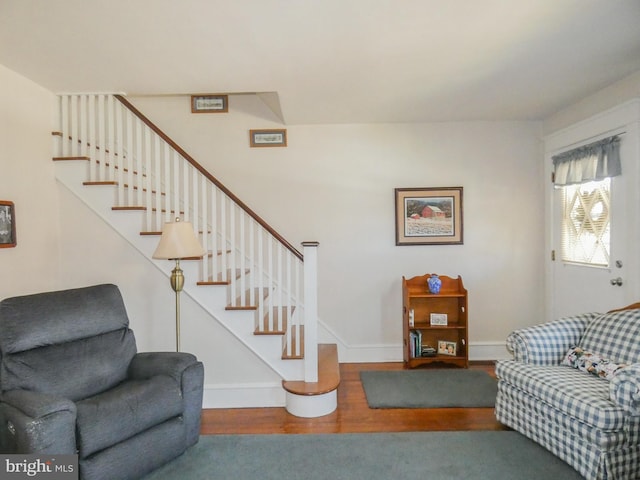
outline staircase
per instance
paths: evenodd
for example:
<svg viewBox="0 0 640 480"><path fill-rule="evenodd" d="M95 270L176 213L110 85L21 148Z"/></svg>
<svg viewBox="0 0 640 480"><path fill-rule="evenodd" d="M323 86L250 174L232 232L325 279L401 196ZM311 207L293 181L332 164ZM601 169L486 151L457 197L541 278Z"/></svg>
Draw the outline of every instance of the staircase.
<svg viewBox="0 0 640 480"><path fill-rule="evenodd" d="M57 179L167 275L167 264L151 258L165 222L172 222L177 218L191 222L206 253L203 258L182 261L186 279L183 291L204 308L214 321L219 322L282 378L287 410L296 416L313 417L327 414L336 409L339 377L336 345L317 345L317 242L304 242L302 253L295 248L124 98L120 95L81 94L59 96L59 130L53 133Z"/></svg>

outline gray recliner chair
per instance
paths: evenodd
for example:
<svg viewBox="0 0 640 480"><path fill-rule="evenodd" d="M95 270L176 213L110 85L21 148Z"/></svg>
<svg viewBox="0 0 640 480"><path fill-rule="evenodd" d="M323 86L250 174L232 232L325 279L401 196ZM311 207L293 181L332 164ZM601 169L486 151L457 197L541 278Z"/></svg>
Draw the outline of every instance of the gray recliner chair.
<svg viewBox="0 0 640 480"><path fill-rule="evenodd" d="M0 453L78 454L80 479L122 480L139 478L177 456L198 441L203 395L203 364L189 353L138 353L121 294L115 285L99 285L90 287L9 298L0 302Z"/></svg>

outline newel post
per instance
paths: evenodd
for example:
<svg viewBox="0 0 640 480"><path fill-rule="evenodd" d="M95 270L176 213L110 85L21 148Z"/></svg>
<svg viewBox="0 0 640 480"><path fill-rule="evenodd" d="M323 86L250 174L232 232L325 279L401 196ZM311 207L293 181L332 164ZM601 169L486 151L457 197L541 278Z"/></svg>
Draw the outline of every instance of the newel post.
<svg viewBox="0 0 640 480"><path fill-rule="evenodd" d="M318 282L317 277L318 267L317 253L319 242L302 242L304 261L304 269L303 274L304 286L304 370L305 382L318 382L318 376Z"/></svg>

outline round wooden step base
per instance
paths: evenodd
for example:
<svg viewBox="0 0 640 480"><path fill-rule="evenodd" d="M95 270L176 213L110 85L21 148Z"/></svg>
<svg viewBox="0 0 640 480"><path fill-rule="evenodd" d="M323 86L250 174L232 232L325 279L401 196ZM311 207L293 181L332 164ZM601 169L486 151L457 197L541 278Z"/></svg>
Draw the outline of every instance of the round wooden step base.
<svg viewBox="0 0 640 480"><path fill-rule="evenodd" d="M286 392L286 410L291 414L298 417L309 418L314 418L323 416L331 413L337 409L337 389L326 393L318 395L298 395L290 392Z"/></svg>

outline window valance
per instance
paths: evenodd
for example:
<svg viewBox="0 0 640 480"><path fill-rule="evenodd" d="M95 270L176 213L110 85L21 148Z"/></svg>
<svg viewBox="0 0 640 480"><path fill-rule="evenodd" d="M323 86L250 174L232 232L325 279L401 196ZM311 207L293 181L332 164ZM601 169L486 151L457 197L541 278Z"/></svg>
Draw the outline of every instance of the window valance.
<svg viewBox="0 0 640 480"><path fill-rule="evenodd" d="M620 136L611 137L558 154L552 157L555 172L554 181L555 186L585 183L591 181L617 176L621 174L620 147Z"/></svg>

